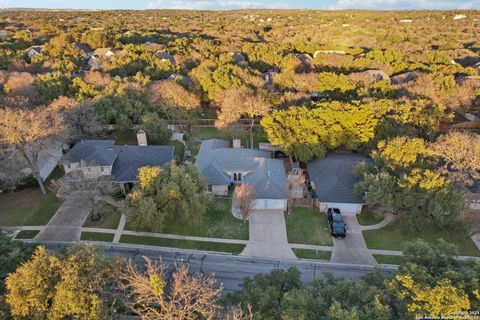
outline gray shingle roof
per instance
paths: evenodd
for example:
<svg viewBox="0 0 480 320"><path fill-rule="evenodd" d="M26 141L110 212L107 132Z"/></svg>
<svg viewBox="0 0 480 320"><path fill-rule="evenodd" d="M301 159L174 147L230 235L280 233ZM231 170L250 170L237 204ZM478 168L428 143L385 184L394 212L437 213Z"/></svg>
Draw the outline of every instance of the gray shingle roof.
<svg viewBox="0 0 480 320"><path fill-rule="evenodd" d="M112 175L114 176L114 180L118 182L137 182L137 172L140 167L147 166L163 166L174 159L174 146L115 146L115 149L118 150L118 156L112 169Z"/></svg>
<svg viewBox="0 0 480 320"><path fill-rule="evenodd" d="M61 161L62 164L78 163L84 160L87 166L111 166L115 160L117 156L118 152L113 146L114 144L114 140L82 140L76 144L67 154L66 153Z"/></svg>
<svg viewBox="0 0 480 320"><path fill-rule="evenodd" d="M196 159L195 164L206 179L208 184L215 185L226 185L231 183L230 176L224 172L233 171L250 171L243 178L244 182L255 187L256 191L256 197L259 199L284 199L288 197L288 187L286 181L286 176L283 164L283 161L270 158L270 153L253 149L241 148L229 148L229 142L225 140L215 139L210 139L203 141Z"/></svg>
<svg viewBox="0 0 480 320"><path fill-rule="evenodd" d="M317 199L322 202L347 203L354 203L359 204L364 202L362 197L353 194L353 186L359 180L353 175L353 171L356 165L361 162L367 162L368 158L362 155L350 153L349 154L331 153L324 158L320 159L316 159L307 164L307 168L310 179L314 183L316 191Z"/></svg>

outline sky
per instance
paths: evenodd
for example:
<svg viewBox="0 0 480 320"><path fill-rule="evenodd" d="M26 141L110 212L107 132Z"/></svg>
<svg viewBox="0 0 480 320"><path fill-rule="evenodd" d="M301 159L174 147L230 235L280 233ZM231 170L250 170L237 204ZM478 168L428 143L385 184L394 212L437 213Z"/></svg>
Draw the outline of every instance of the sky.
<svg viewBox="0 0 480 320"><path fill-rule="evenodd" d="M327 9L331 10L338 9L373 9L377 10L382 9L386 10L395 9L443 9L447 10L454 9L480 9L480 0L0 0L0 8L22 7L33 8L45 8L60 9L64 8L79 9L197 9L201 10L206 9L212 10L245 9L258 9L262 8L275 9Z"/></svg>

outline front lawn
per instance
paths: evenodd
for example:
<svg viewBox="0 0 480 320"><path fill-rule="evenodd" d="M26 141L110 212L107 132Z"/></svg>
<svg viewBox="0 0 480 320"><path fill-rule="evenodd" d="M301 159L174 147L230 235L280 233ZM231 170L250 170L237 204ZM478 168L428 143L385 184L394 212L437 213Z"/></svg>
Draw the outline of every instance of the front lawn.
<svg viewBox="0 0 480 320"><path fill-rule="evenodd" d="M404 258L403 256L383 255L379 255L373 254L374 257L379 264L390 264L399 265L403 263L404 262Z"/></svg>
<svg viewBox="0 0 480 320"><path fill-rule="evenodd" d="M22 230L16 235L15 239L33 239L39 232L39 230Z"/></svg>
<svg viewBox="0 0 480 320"><path fill-rule="evenodd" d="M171 223L166 225L161 233L193 236L222 238L233 239L248 240L248 222L243 222L242 220L234 218L231 212L231 198L223 198L216 197L214 199L214 203L207 212L202 222L197 225L188 225L177 223ZM132 230L127 218L125 230ZM135 230L139 232L143 230Z"/></svg>
<svg viewBox="0 0 480 320"><path fill-rule="evenodd" d="M101 233L89 232L82 232L81 235L81 240L88 241L110 242L112 242L114 237L114 234Z"/></svg>
<svg viewBox="0 0 480 320"><path fill-rule="evenodd" d="M114 206L104 202L103 201L99 209L102 214L100 219L96 221L92 221L91 216L92 218L92 212L88 217L82 227L114 229L117 229L121 215Z"/></svg>
<svg viewBox="0 0 480 320"><path fill-rule="evenodd" d="M51 190L47 195L43 196L38 188L29 188L23 190L5 193L0 194L0 226L21 226L46 225L50 219L54 214L62 202Z"/></svg>
<svg viewBox="0 0 480 320"><path fill-rule="evenodd" d="M362 231L368 248L373 249L402 250L402 245L407 241L417 238L421 238L428 242L434 243L439 239L443 239L449 243L455 244L458 247L460 255L473 256L480 256L480 250L475 245L473 241L469 238L462 237L461 235L456 235L445 233L444 231L436 230L434 226L430 226L428 229L424 229L420 232L416 234L409 234L402 230L397 222L393 222L385 227L377 230Z"/></svg>
<svg viewBox="0 0 480 320"><path fill-rule="evenodd" d="M329 231L327 218L325 214L313 209L296 207L292 209L292 213L289 215L285 214L288 242L290 243L332 246L333 244L332 238Z"/></svg>
<svg viewBox="0 0 480 320"><path fill-rule="evenodd" d="M384 219L384 215L383 214L379 214L375 212L368 210L366 210L360 214L356 215L358 221L360 225L364 226L373 225L380 223Z"/></svg>
<svg viewBox="0 0 480 320"><path fill-rule="evenodd" d="M221 252L225 252L237 254L241 253L246 245L236 244L231 244L208 242L195 241L185 240L181 240L162 238L140 236L122 235L120 241L122 243L140 244L156 246L179 248L209 251Z"/></svg>
<svg viewBox="0 0 480 320"><path fill-rule="evenodd" d="M309 259L330 261L332 253L333 252L327 251L321 251L306 249L299 249L295 248L293 250L297 258Z"/></svg>

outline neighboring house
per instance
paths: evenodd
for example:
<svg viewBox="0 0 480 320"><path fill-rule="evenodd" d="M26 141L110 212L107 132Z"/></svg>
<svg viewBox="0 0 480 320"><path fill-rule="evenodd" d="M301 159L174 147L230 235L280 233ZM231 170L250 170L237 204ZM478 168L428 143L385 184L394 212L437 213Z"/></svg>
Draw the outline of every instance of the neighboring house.
<svg viewBox="0 0 480 320"><path fill-rule="evenodd" d="M417 77L416 73L414 72L404 72L406 73L399 74L390 78L390 83L394 85L402 84L407 83L416 79Z"/></svg>
<svg viewBox="0 0 480 320"><path fill-rule="evenodd" d="M42 47L40 46L34 46L30 47L26 50L27 56L31 59L36 56L41 55L42 49Z"/></svg>
<svg viewBox="0 0 480 320"><path fill-rule="evenodd" d="M87 64L92 68L101 69L104 61L108 61L114 58L115 54L112 48L98 48L92 52L90 55Z"/></svg>
<svg viewBox="0 0 480 320"><path fill-rule="evenodd" d="M228 195L229 186L244 183L254 187L256 195L255 209L277 209L286 210L289 191L283 161L271 158L271 153L257 150L238 147L239 148L229 148L229 141L217 139L210 139L202 142L195 164L207 181L208 189L213 195Z"/></svg>
<svg viewBox="0 0 480 320"><path fill-rule="evenodd" d="M86 178L96 178L102 176L111 176L113 181L119 185L126 194L137 182L137 175L138 169L144 166L163 166L174 159L174 146L120 146L114 145L114 140L81 140L64 156L60 163L63 167L66 174L75 171L81 171Z"/></svg>
<svg viewBox="0 0 480 320"><path fill-rule="evenodd" d="M154 55L162 61L169 61L174 67L176 64L176 63L175 59L172 54L171 54L168 52L157 51Z"/></svg>
<svg viewBox="0 0 480 320"><path fill-rule="evenodd" d="M92 54L92 51L90 47L84 44L77 42L73 42L72 45L83 52L84 58L86 60L90 58Z"/></svg>
<svg viewBox="0 0 480 320"><path fill-rule="evenodd" d="M403 20L399 20L399 23L405 24L409 24L413 22L412 21L411 19L401 19Z"/></svg>
<svg viewBox="0 0 480 320"><path fill-rule="evenodd" d="M321 211L326 211L327 208L339 208L343 213L350 214L360 214L364 203L363 197L353 194L353 185L358 181L353 172L356 165L362 162L367 162L368 158L360 154L346 153L330 153L322 159L315 159L307 164L307 169L311 184L315 192L315 196L319 203L319 207Z"/></svg>
<svg viewBox="0 0 480 320"><path fill-rule="evenodd" d="M360 72L356 72L348 74L349 78L355 81L361 81L368 82L364 84L370 84L381 81L385 80L389 82L390 82L390 77L384 71L375 69L370 69L372 70L368 70Z"/></svg>
<svg viewBox="0 0 480 320"><path fill-rule="evenodd" d="M242 67L246 66L247 62L246 63L246 59L244 55L238 52L230 52L229 54L232 58L233 62L239 66Z"/></svg>
<svg viewBox="0 0 480 320"><path fill-rule="evenodd" d="M453 19L454 20L458 20L465 19L468 17L464 14L458 14L454 16Z"/></svg>
<svg viewBox="0 0 480 320"><path fill-rule="evenodd" d="M0 40L4 40L12 34L13 33L7 30L1 30L0 33Z"/></svg>
<svg viewBox="0 0 480 320"><path fill-rule="evenodd" d="M346 52L342 50L318 50L314 52L313 58L315 58L319 55L327 55L331 54L336 55L346 55Z"/></svg>

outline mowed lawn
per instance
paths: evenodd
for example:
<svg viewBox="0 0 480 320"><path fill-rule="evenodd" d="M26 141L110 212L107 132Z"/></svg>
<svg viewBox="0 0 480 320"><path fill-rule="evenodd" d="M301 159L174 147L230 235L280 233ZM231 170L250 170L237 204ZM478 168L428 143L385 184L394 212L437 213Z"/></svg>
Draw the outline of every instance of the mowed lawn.
<svg viewBox="0 0 480 320"><path fill-rule="evenodd" d="M116 229L118 227L121 215L115 207L108 203L102 202L98 210L102 213L101 219L94 221L91 220L92 214L90 214L83 225L83 227L97 228Z"/></svg>
<svg viewBox="0 0 480 320"><path fill-rule="evenodd" d="M373 249L402 250L403 243L416 238L420 238L431 243L436 243L438 239L442 239L457 246L459 250L459 255L474 256L480 256L480 251L471 239L460 235L449 234L439 230L435 230L433 226L418 233L410 234L401 229L397 221L385 227L377 230L362 231L368 248Z"/></svg>
<svg viewBox="0 0 480 320"><path fill-rule="evenodd" d="M329 231L327 218L325 214L313 209L296 207L292 209L291 215L285 214L287 232L288 242L298 244L308 244L317 245L332 246L333 244L332 238Z"/></svg>
<svg viewBox="0 0 480 320"><path fill-rule="evenodd" d="M47 224L50 219L54 214L62 202L56 195L51 192L44 196L43 196L38 188L29 188L20 191L4 193L0 193L0 226L22 226L43 225Z"/></svg>
<svg viewBox="0 0 480 320"><path fill-rule="evenodd" d="M214 198L214 203L208 210L202 222L197 225L187 225L179 223L171 223L164 226L162 233L193 236L221 238L233 239L248 240L248 222L243 222L242 220L234 218L231 212L231 198ZM127 217L126 230L132 230Z"/></svg>

